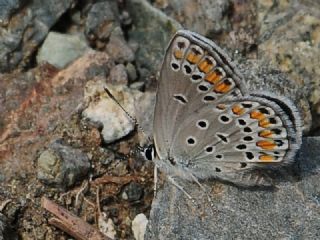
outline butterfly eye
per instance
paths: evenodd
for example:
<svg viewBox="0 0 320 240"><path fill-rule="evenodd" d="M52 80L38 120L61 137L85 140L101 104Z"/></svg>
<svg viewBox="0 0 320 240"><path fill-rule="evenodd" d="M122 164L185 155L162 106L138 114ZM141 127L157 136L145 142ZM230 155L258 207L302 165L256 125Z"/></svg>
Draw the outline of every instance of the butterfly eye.
<svg viewBox="0 0 320 240"><path fill-rule="evenodd" d="M153 144L150 145L143 150L144 157L147 161L148 160L152 161L156 156L155 148Z"/></svg>

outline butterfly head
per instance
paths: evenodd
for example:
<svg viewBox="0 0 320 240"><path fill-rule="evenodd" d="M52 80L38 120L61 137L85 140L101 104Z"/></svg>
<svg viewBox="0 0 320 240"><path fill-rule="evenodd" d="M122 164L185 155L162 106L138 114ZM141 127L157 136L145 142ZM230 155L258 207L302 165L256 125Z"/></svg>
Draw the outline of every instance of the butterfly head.
<svg viewBox="0 0 320 240"><path fill-rule="evenodd" d="M145 160L152 161L154 161L157 156L157 154L156 149L154 144L150 144L145 147L141 148L141 150L140 151L143 156ZM178 164L177 163L176 159L168 154L168 155L167 159L170 164L174 166L174 165ZM183 163L182 164L183 166Z"/></svg>
<svg viewBox="0 0 320 240"><path fill-rule="evenodd" d="M156 158L156 150L154 144L151 144L141 149L141 153L145 159L145 160L152 161Z"/></svg>

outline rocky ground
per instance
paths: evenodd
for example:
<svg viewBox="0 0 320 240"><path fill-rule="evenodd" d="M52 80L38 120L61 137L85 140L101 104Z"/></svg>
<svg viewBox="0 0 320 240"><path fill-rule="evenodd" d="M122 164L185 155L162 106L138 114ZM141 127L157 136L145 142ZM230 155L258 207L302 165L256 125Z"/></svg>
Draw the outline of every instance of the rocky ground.
<svg viewBox="0 0 320 240"><path fill-rule="evenodd" d="M143 0L46 0L0 0L0 239L70 239L69 235L51 225L48 220L52 215L41 207L41 199L44 195L86 221L110 237L116 239L141 239L148 219L146 239L233 239L304 239L319 239L320 213L320 190L317 185L320 173L319 147L320 109L320 5L317 1L301 0L258 0L254 1L238 0L153 0L149 1ZM188 205L180 193L165 184L153 202L153 164L141 158L135 149L146 142L151 133L157 74L162 60L165 48L174 32L182 28L192 30L211 38L227 51L240 68L251 91L265 89L291 98L299 108L304 122L304 142L295 164L279 173L276 179L278 186L276 190L266 191L241 190L236 187L217 183L206 185L213 191L215 207L210 213L205 202L200 210ZM139 132L121 109L107 95L103 88L106 84L121 105L138 120L145 133ZM193 195L202 194L194 190Z"/></svg>

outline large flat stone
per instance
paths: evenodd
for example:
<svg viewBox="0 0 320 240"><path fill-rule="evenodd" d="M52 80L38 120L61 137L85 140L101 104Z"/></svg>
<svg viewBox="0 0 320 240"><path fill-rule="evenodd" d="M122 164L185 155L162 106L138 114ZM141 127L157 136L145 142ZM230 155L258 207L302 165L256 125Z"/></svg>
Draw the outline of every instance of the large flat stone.
<svg viewBox="0 0 320 240"><path fill-rule="evenodd" d="M199 205L199 209L171 184L165 183L160 189L153 203L145 239L320 239L320 187L319 183L320 171L320 137L309 137L303 139L302 147L293 165L276 171L274 175L275 187L271 189L251 189L241 188L216 182L206 183L206 187L211 190L211 197L213 201L212 208L204 195L195 184L184 184L189 193L197 199Z"/></svg>
<svg viewBox="0 0 320 240"><path fill-rule="evenodd" d="M81 35L63 34L55 32L50 32L44 42L37 55L37 63L43 62L47 62L54 66L58 68L64 68L75 60L83 55L90 49L86 42L85 38Z"/></svg>

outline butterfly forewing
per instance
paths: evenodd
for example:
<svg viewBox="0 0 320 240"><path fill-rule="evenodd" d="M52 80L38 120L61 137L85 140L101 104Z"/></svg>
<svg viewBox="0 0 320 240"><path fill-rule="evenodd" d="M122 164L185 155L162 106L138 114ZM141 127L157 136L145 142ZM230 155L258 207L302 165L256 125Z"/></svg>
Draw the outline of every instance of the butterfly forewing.
<svg viewBox="0 0 320 240"><path fill-rule="evenodd" d="M224 99L233 99L234 97L241 96L246 92L245 88L240 81L240 75L233 66L225 65L228 57L224 55L222 50L213 43L199 35L186 31L179 31L170 43L165 56L160 74L155 112L154 127L154 135L158 154L163 158L173 154L175 150L172 147L177 130L184 120L190 116L196 115L198 110L205 105L217 104Z"/></svg>

